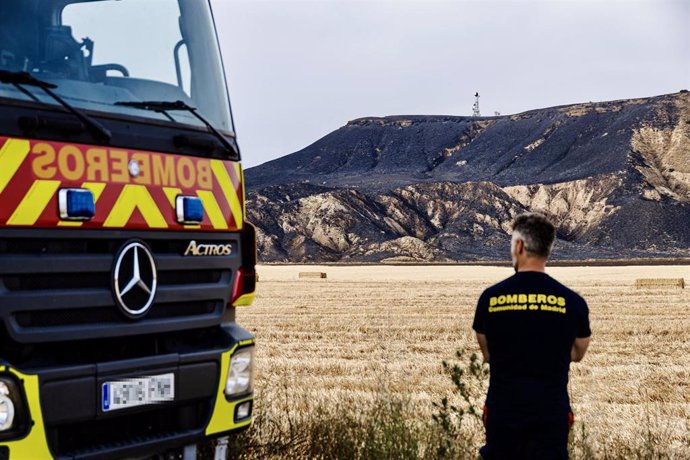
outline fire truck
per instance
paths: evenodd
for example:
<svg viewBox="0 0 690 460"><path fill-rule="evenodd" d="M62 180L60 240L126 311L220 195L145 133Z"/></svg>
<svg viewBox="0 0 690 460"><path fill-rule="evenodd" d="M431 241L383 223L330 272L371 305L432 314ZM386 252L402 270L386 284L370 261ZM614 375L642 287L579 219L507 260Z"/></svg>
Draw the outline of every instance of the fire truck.
<svg viewBox="0 0 690 460"><path fill-rule="evenodd" d="M145 458L157 455L192 458L200 441L220 439L215 451L220 457L228 436L248 427L252 421L254 336L235 322L235 308L252 303L255 287L255 230L245 219L243 176L210 0L0 0L0 459L79 458Z"/></svg>

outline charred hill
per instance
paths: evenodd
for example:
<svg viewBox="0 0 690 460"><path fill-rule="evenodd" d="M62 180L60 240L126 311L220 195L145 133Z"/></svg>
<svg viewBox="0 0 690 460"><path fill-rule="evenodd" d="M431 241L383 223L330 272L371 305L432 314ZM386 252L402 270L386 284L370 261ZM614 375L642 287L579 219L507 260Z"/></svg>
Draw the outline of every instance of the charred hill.
<svg viewBox="0 0 690 460"><path fill-rule="evenodd" d="M574 259L690 256L690 96L686 91L675 94L639 99L562 106L497 117L410 116L372 117L354 120L304 149L246 171L248 219L258 227L260 257L265 261L306 262L451 261L506 259L509 243L509 223L514 216L524 211L539 211L551 216L558 225L556 257Z"/></svg>

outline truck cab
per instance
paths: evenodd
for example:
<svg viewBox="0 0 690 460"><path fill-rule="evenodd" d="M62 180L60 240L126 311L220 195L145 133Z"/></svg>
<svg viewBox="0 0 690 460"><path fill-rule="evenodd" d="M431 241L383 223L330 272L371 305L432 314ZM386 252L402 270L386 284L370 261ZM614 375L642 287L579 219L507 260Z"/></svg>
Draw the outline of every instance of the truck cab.
<svg viewBox="0 0 690 460"><path fill-rule="evenodd" d="M207 0L1 0L0 5L0 459L148 457L245 430L252 423L254 336L235 322L235 309L252 303L255 289L255 228L245 220L243 175L211 5Z"/></svg>

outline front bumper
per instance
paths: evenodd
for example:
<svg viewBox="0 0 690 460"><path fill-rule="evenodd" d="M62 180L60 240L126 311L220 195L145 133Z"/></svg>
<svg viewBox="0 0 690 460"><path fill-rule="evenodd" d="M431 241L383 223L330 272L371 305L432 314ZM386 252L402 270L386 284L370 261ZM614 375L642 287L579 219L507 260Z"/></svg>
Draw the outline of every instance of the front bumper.
<svg viewBox="0 0 690 460"><path fill-rule="evenodd" d="M8 453L11 459L71 458L75 459L140 457L164 451L244 429L251 424L252 416L236 421L236 406L254 399L252 393L236 399L227 399L224 393L225 381L231 356L239 348L252 345L255 337L235 324L222 326L227 340L221 347L211 350L199 350L84 366L62 367L49 367L19 370L8 365L0 365L0 372L11 376L21 384L30 419L29 428L20 438L0 442L0 457ZM101 409L99 389L103 382L166 373L175 373L175 400L168 403L142 406L106 412Z"/></svg>

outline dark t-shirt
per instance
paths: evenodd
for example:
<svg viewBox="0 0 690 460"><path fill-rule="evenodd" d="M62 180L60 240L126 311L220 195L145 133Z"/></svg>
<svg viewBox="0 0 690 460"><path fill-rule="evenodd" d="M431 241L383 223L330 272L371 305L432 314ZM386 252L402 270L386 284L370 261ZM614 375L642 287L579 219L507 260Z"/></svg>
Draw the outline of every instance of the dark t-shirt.
<svg viewBox="0 0 690 460"><path fill-rule="evenodd" d="M575 338L582 338L591 336L587 305L583 298L546 274L538 272L519 272L507 279L486 289L479 299L473 325L474 331L486 335L490 357L490 382L486 405L491 409L509 412L535 414L539 413L552 414L557 410L570 410L567 388L571 351Z"/></svg>

